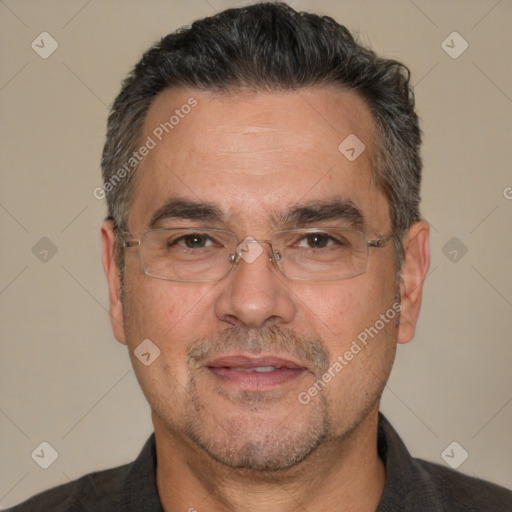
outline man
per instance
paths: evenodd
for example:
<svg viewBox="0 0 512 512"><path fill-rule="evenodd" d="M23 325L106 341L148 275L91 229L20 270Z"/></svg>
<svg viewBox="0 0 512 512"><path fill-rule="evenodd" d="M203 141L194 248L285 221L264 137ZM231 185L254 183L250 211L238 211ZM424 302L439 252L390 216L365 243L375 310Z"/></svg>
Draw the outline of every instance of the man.
<svg viewBox="0 0 512 512"><path fill-rule="evenodd" d="M421 304L422 287L429 265L429 228L418 211L421 169L420 134L406 68L398 62L382 59L357 44L347 30L332 19L294 11L284 4L272 3L225 11L168 36L146 53L125 82L112 108L102 163L109 216L102 226L103 262L109 286L112 325L117 341L127 344L138 381L150 404L155 432L133 464L93 474L40 495L12 510L94 511L371 511L512 510L512 492L411 457L394 430L379 412L380 398L392 366L397 344L412 339Z"/></svg>

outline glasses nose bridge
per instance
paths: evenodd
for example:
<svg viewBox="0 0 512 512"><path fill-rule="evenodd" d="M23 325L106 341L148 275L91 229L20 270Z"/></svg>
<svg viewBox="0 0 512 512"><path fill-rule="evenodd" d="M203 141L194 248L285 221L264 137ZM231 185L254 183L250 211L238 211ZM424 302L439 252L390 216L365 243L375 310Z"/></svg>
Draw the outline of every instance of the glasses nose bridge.
<svg viewBox="0 0 512 512"><path fill-rule="evenodd" d="M232 263L234 264L238 263L243 258L247 263L251 263L257 259L265 249L259 244L266 244L271 247L270 257L268 257L268 261L272 262L278 269L279 267L277 263L281 256L274 248L273 241L265 239L255 239L252 237L248 237L238 244L232 257Z"/></svg>

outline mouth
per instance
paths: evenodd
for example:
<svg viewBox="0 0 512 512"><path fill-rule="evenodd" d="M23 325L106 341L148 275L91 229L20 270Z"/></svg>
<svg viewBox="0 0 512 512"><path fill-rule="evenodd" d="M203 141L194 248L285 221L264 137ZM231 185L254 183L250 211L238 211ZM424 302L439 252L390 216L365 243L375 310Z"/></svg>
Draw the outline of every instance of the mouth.
<svg viewBox="0 0 512 512"><path fill-rule="evenodd" d="M262 357L254 357L243 355L234 355L230 356L224 356L213 360L206 363L205 366L214 377L243 390L250 391L269 389L279 386L297 379L309 371L305 365L286 359L274 356Z"/></svg>

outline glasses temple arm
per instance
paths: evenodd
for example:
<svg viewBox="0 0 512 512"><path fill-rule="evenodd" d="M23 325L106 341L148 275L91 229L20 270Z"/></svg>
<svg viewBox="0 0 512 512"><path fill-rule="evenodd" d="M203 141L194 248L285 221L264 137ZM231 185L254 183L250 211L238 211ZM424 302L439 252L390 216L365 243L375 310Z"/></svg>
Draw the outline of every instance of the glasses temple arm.
<svg viewBox="0 0 512 512"><path fill-rule="evenodd" d="M394 237L395 237L396 232L392 232L387 235L378 239L372 240L367 240L368 246L375 247L382 247Z"/></svg>

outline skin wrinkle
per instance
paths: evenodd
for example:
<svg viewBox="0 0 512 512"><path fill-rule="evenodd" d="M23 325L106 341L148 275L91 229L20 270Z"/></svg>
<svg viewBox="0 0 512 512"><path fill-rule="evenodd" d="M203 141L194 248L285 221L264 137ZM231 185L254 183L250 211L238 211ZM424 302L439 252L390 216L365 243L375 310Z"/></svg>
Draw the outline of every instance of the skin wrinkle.
<svg viewBox="0 0 512 512"><path fill-rule="evenodd" d="M275 132L278 130L273 128L265 127L253 126L249 126L245 128L241 128L241 133L244 134L254 133L263 132Z"/></svg>
<svg viewBox="0 0 512 512"><path fill-rule="evenodd" d="M224 280L213 283L178 283L151 278L142 273L136 249L126 251L125 301L112 312L125 329L113 325L117 339L129 346L136 376L150 404L157 443L157 484L162 502L171 512L188 503L185 496L205 496L204 510L267 510L271 504L276 511L296 510L297 503L312 510L332 510L342 501L353 510L371 510L378 502L384 481L384 469L369 439L376 439L378 404L394 360L397 340L408 341L411 331L407 325L416 322L406 296L401 318L387 324L369 344L305 406L298 402L298 394L308 389L348 348L357 335L391 307L398 294L403 300L405 287L397 288L392 244L382 248L370 248L367 272L353 279L319 283L291 281L278 274L268 260L260 258L249 264L242 260ZM304 103L300 94L258 94L240 101L235 96L217 101L201 91L166 91L157 97L146 118L146 131L157 125L169 110L192 95L199 101L194 113L149 154L140 170L128 223L134 235L141 235L158 206L175 196L216 205L220 213L229 215L226 229L266 240L273 229L271 217L284 208L340 197L350 201L362 214L367 233L387 234L391 226L387 201L373 183L369 163L373 125L363 102L353 93L321 90L307 91L316 108L337 128L337 134L321 119L296 108ZM300 361L311 370L293 381L266 392L245 391L219 383L203 365L210 358L241 350L252 354L267 352ZM350 163L338 152L339 134L356 133L367 143L367 154ZM132 354L142 339L150 339L161 350L160 356L146 368ZM272 130L244 134L248 114ZM289 149L268 159L267 149L270 143ZM404 266L406 281L414 274L414 256ZM234 130L217 130L215 120L222 116L226 125ZM218 146L233 149L224 159L217 158ZM111 291L116 288L115 273L111 273ZM245 159L243 146L254 155Z"/></svg>

